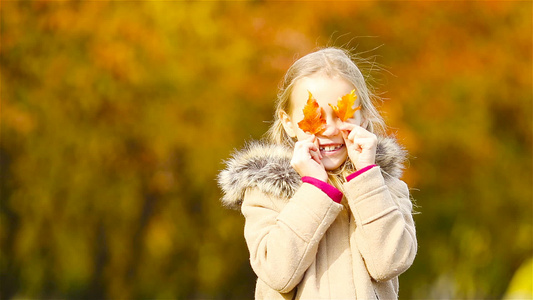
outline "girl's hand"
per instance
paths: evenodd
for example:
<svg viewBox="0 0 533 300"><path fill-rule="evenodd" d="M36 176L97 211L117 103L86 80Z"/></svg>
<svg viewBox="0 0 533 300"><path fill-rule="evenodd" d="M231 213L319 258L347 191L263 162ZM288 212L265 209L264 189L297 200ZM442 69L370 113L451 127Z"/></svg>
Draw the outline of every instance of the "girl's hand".
<svg viewBox="0 0 533 300"><path fill-rule="evenodd" d="M375 164L375 160L377 143L377 136L360 126L350 123L344 122L340 127L348 151L348 155L357 171L367 166Z"/></svg>
<svg viewBox="0 0 533 300"><path fill-rule="evenodd" d="M323 181L327 181L328 176L326 172L325 168L321 161L322 157L320 153L318 145L318 141L315 135L313 135L308 138L304 140L296 142L295 145L293 155L291 162L291 166L297 171L300 176L309 176Z"/></svg>

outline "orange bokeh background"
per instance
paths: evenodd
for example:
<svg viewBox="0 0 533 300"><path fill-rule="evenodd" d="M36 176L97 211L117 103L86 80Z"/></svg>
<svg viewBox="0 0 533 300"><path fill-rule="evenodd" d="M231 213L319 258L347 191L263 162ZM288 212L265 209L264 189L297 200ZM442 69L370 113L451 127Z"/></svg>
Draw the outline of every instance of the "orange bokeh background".
<svg viewBox="0 0 533 300"><path fill-rule="evenodd" d="M299 57L324 46L346 47L367 60L360 68L384 102L377 103L393 133L410 152L409 163L403 178L411 188L420 213L415 216L420 249L414 264L401 278L400 299L491 299L531 294L532 220L532 3L528 1L450 2L355 1L351 2L289 2L45 1L3 1L0 5L0 93L1 107L0 298L251 299L255 282L243 236L243 216L222 207L215 178L230 153L250 139L260 139L272 119L276 89L287 68Z"/></svg>

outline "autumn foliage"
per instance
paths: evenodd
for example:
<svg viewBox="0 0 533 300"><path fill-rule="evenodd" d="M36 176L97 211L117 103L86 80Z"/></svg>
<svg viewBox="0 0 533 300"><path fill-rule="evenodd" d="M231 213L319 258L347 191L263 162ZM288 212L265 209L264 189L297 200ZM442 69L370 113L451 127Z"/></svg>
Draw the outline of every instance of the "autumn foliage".
<svg viewBox="0 0 533 300"><path fill-rule="evenodd" d="M260 139L271 124L278 85L293 60L322 46L343 46L361 54L358 63L367 82L382 101L375 101L391 131L410 153L404 176L414 198L419 251L413 266L400 277L400 299L499 299L518 294L521 285L531 288L530 258L533 250L532 100L532 1L375 1L306 1L300 2L234 1L0 1L0 299L252 299L256 278L249 264L249 254L243 236L243 216L222 207L215 179L224 159L251 139ZM350 115L349 103L336 105L344 119Z"/></svg>
<svg viewBox="0 0 533 300"><path fill-rule="evenodd" d="M309 92L309 97L303 109L304 118L297 125L305 132L309 134L318 134L324 131L326 127L326 120L323 114L323 110L313 96L311 92ZM328 104L333 110L336 116L343 122L352 117L357 110L361 109L361 106L354 107L357 97L354 89L351 92L339 98L337 105Z"/></svg>
<svg viewBox="0 0 533 300"><path fill-rule="evenodd" d="M339 98L337 105L329 104L339 119L343 122L352 117L356 111L361 109L361 106L354 107L357 97L353 89L350 93L343 96Z"/></svg>
<svg viewBox="0 0 533 300"><path fill-rule="evenodd" d="M309 92L309 97L303 109L304 119L298 122L298 126L305 132L312 135L321 133L325 130L326 126L326 120L322 113L322 108L320 108L315 98L313 98L312 94L313 93Z"/></svg>

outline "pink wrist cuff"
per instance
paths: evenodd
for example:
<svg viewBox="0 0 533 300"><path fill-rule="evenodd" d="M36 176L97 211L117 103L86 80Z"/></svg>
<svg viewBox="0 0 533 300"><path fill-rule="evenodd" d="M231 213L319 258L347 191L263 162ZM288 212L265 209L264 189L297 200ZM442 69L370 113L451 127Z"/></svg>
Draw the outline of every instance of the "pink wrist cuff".
<svg viewBox="0 0 533 300"><path fill-rule="evenodd" d="M331 185L325 182L315 178L313 177L305 176L303 177L302 178L302 182L308 183L313 185L321 190L326 194L334 201L337 203L340 203L342 199L343 195L338 189Z"/></svg>
<svg viewBox="0 0 533 300"><path fill-rule="evenodd" d="M377 167L379 165L374 164L363 168L347 176L346 179L348 181L350 181L361 174L373 168L373 167Z"/></svg>

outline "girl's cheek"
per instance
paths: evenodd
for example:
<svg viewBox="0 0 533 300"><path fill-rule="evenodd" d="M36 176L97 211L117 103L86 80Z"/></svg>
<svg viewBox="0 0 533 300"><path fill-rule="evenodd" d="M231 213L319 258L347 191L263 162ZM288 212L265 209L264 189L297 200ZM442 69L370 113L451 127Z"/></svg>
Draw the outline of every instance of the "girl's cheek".
<svg viewBox="0 0 533 300"><path fill-rule="evenodd" d="M355 124L356 125L361 126L362 122L362 116L360 112L361 111L357 111L353 117L348 120L351 124Z"/></svg>
<svg viewBox="0 0 533 300"><path fill-rule="evenodd" d="M306 133L302 130L299 128L297 128L296 131L296 137L298 141L304 140L310 137L311 135Z"/></svg>
<svg viewBox="0 0 533 300"><path fill-rule="evenodd" d="M361 118L360 116L356 116L352 118L346 120L347 123L353 124L359 126L361 125Z"/></svg>

